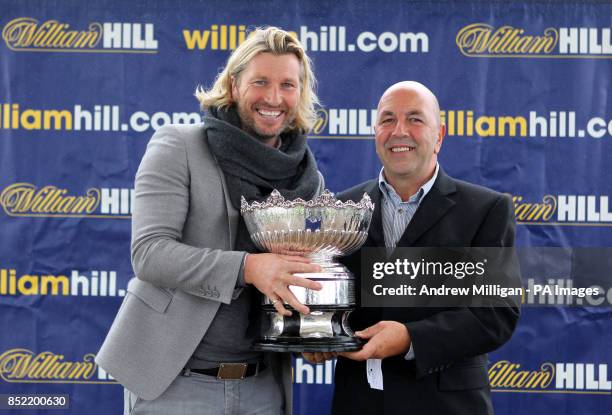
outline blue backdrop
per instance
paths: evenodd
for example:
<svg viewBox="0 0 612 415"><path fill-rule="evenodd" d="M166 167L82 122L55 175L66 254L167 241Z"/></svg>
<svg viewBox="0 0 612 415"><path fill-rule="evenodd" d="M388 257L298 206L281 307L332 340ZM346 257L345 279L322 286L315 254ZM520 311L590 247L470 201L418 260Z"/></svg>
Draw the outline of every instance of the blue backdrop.
<svg viewBox="0 0 612 415"><path fill-rule="evenodd" d="M275 25L296 33L313 59L323 106L309 141L330 189L335 192L375 176L380 169L371 132L378 97L391 83L412 78L427 85L438 95L448 129L439 163L453 176L513 195L518 225L518 246L612 247L612 207L610 203L612 168L612 4L605 2L551 2L345 1L325 3L287 0L217 2L209 1L0 1L0 269L0 393L69 393L71 414L119 413L122 406L122 388L92 361L119 307L132 272L129 256L131 197L135 172L153 130L168 122L199 122L200 116L193 94L197 84L209 86L231 52L254 26ZM496 413L593 414L612 413L610 362L612 338L612 293L607 290L603 308L565 307L561 302L546 308L526 308L512 341L491 356L490 377ZM296 414L327 414L332 387L333 363L314 367L298 358L294 364Z"/></svg>

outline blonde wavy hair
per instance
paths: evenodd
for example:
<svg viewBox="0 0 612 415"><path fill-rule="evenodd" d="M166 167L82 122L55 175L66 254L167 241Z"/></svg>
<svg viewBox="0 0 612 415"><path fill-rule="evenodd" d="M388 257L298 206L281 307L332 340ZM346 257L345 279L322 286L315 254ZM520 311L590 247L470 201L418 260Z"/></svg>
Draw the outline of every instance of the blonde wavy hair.
<svg viewBox="0 0 612 415"><path fill-rule="evenodd" d="M224 69L217 76L211 89L206 90L200 86L196 89L195 95L200 103L200 107L204 111L211 107L228 108L234 103L231 92L232 78L238 80L241 74L253 58L260 53L270 53L275 55L294 54L298 59L301 69L299 78L300 82L299 89L299 100L295 118L289 126L290 129L296 129L303 133L308 132L313 126L317 118L316 113L316 106L320 104L315 91L316 85L316 79L312 70L312 63L298 39L291 34L276 27L267 27L265 28L256 28L247 38L230 56Z"/></svg>

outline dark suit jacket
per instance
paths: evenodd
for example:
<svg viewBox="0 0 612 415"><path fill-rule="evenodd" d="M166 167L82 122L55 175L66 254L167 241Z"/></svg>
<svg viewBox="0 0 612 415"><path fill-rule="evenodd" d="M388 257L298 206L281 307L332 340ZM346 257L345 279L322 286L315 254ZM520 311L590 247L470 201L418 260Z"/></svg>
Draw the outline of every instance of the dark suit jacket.
<svg viewBox="0 0 612 415"><path fill-rule="evenodd" d="M486 353L496 349L510 339L519 317L519 309L515 307L499 308L465 308L359 308L352 313L350 321L353 329L360 330L382 320L393 320L405 323L411 336L416 359L408 361L402 355L383 359L384 391L372 390L368 384L364 362L357 362L340 357L336 366L333 414L434 414L438 415L457 414L475 415L493 413L488 382ZM509 197L489 189L453 179L440 170L433 187L425 197L398 243L399 247L508 247L513 246L515 229L512 204ZM384 247L381 208L381 194L376 179L351 188L337 196L343 200L360 200L365 191L376 205L365 247ZM360 281L360 256L358 252L342 260Z"/></svg>

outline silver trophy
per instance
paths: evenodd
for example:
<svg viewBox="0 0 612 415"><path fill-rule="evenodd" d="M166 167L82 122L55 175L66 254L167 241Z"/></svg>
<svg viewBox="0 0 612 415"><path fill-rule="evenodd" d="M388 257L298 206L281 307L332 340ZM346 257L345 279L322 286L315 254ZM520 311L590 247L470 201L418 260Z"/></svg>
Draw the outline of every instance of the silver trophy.
<svg viewBox="0 0 612 415"><path fill-rule="evenodd" d="M321 283L322 289L318 291L296 286L288 287L298 300L309 307L311 313L306 315L294 312L288 317L278 314L269 298L265 298L262 305L260 337L254 346L258 350L282 352L333 352L357 350L361 347L361 341L355 337L348 324L348 317L355 306L355 277L342 265L336 261L335 257L349 254L361 247L366 240L374 206L367 194L358 202L337 200L328 190L310 201L299 199L288 201L275 189L264 202L247 203L245 199L241 198L241 211L252 240L260 250L280 254L303 255L322 267L322 272L295 274Z"/></svg>

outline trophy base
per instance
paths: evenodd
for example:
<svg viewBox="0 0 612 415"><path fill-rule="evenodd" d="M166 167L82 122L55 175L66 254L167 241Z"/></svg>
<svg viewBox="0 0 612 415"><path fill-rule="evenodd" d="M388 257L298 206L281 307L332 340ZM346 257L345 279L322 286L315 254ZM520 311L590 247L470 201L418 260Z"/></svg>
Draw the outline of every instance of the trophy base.
<svg viewBox="0 0 612 415"><path fill-rule="evenodd" d="M336 352L353 351L361 349L363 341L355 336L348 324L348 317L352 310L352 306L343 305L341 306L311 306L311 313L306 315L295 312L290 316L283 316L277 313L275 309L269 306L264 306L262 312L262 327L261 336L255 343L252 349L260 351L287 352Z"/></svg>
<svg viewBox="0 0 612 415"><path fill-rule="evenodd" d="M360 339L355 337L348 337L346 338L304 339L300 338L296 339L268 339L258 342L253 345L252 349L257 351L280 352L344 352L360 350L364 342Z"/></svg>

